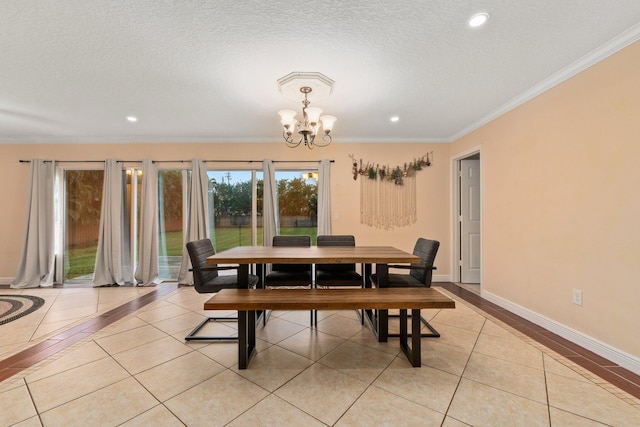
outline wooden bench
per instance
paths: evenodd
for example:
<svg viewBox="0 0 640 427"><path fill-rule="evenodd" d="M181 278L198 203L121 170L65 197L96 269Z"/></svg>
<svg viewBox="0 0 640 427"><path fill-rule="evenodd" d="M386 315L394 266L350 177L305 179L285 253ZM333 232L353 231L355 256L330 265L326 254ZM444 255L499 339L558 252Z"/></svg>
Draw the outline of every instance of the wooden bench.
<svg viewBox="0 0 640 427"><path fill-rule="evenodd" d="M310 310L373 309L377 310L400 309L400 347L414 367L421 367L420 322L420 309L427 308L436 309L455 308L455 302L433 288L367 288L365 289L223 289L204 303L204 310L238 310L238 320L239 369L246 369L255 351L256 337L255 332L255 312L262 310ZM408 332L408 310L411 310L411 333ZM411 347L408 342L409 334L411 338Z"/></svg>

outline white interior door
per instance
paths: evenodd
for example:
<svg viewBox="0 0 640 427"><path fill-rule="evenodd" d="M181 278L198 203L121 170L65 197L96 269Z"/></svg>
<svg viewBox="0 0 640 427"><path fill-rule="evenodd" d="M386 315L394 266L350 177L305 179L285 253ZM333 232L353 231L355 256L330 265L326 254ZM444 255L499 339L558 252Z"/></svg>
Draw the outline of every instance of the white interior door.
<svg viewBox="0 0 640 427"><path fill-rule="evenodd" d="M460 281L463 283L480 283L481 271L481 260L480 253L481 249L480 230L480 160L476 159L465 159L460 161Z"/></svg>

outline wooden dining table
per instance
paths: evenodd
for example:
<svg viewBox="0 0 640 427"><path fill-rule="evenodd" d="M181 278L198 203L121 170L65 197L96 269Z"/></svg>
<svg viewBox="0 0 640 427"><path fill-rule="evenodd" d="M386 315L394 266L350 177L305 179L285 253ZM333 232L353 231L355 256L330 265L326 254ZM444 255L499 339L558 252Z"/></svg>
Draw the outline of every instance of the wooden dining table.
<svg viewBox="0 0 640 427"><path fill-rule="evenodd" d="M355 263L363 265L363 287L367 288L372 286L369 278L374 265L378 280L377 287L387 287L388 281L389 263L417 263L421 261L419 257L396 248L388 246L347 246L333 247L329 246L293 247L239 246L218 253L207 258L207 264L238 264L238 288L247 288L250 269L251 264L256 264L261 272L263 265L272 263L285 264L351 264ZM388 338L388 310L364 310L364 315L377 337L379 342L386 342Z"/></svg>

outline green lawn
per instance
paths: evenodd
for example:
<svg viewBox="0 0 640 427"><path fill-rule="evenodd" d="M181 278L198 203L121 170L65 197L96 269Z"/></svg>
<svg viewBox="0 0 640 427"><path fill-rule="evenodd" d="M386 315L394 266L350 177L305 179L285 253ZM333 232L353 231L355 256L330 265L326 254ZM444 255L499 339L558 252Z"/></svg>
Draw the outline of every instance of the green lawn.
<svg viewBox="0 0 640 427"><path fill-rule="evenodd" d="M89 245L68 248L64 255L64 262L65 280L93 273L95 264L97 246L97 242Z"/></svg>
<svg viewBox="0 0 640 427"><path fill-rule="evenodd" d="M95 243L81 247L77 247L69 248L65 253L65 280L81 276L93 274L97 247L97 241ZM227 249L238 246L251 246L251 231L249 227L238 228L218 228L214 230L216 251L220 252ZM162 233L160 237L160 242L165 241L166 251L160 243L160 256L182 256L182 231ZM286 235L307 235L311 236L313 245L315 245L317 234L317 228L313 227L293 227L291 228L282 228L279 234ZM262 228L257 229L258 246L262 246Z"/></svg>
<svg viewBox="0 0 640 427"><path fill-rule="evenodd" d="M159 251L159 255L174 256L181 256L183 243L182 242L182 231L176 231L174 232L160 233L159 245L160 247Z"/></svg>
<svg viewBox="0 0 640 427"><path fill-rule="evenodd" d="M241 229L235 228L219 228L215 229L215 243L216 251L220 252L227 249L238 246L251 246L251 231L249 227L242 227ZM282 235L310 235L312 240L312 245L315 245L317 234L317 227L292 227L290 228L281 228L280 233ZM257 246L262 246L263 242L262 235L264 234L261 227L257 229Z"/></svg>

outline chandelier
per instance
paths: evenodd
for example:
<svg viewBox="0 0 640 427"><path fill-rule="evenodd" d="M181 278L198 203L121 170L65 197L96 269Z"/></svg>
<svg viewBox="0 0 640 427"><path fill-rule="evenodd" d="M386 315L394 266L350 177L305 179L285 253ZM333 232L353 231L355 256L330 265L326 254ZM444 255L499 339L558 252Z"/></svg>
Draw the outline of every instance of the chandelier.
<svg viewBox="0 0 640 427"><path fill-rule="evenodd" d="M302 118L299 122L295 117L297 113L293 110L282 110L278 111L283 127L283 137L288 147L293 148L297 147L303 143L311 150L316 146L324 147L332 142L331 132L337 117L322 114L322 108L310 107L311 102L309 98L314 95L314 100L324 99L331 93L334 81L319 73L292 73L278 80L278 84L281 92L290 99L299 100L302 93L303 98Z"/></svg>

